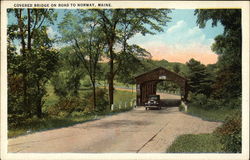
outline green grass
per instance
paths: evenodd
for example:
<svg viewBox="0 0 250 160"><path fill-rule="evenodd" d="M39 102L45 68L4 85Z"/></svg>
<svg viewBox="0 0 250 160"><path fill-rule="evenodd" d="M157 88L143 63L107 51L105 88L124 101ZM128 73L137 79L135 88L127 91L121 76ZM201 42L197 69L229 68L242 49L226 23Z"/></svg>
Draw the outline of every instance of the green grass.
<svg viewBox="0 0 250 160"><path fill-rule="evenodd" d="M130 102L130 101L135 99L136 97L135 92L123 91L119 90L115 90L114 95L114 103L116 104L122 102L122 103L126 102Z"/></svg>
<svg viewBox="0 0 250 160"><path fill-rule="evenodd" d="M64 127L96 119L99 119L105 116L127 111L133 109L129 106L126 107L128 108L115 109L113 112L109 111L104 112L100 113L88 113L77 112L71 115L72 116L64 117L60 116L54 117L48 116L44 118L40 119L36 118L36 117L28 119L27 119L21 125L14 127L9 127L8 132L8 138L26 134L28 130L29 131L34 132ZM43 112L45 112L48 107L53 107L53 105L57 103L59 99L54 93L53 87L51 85L47 85L46 87L48 92L47 95L44 100L45 100L45 104L43 108ZM116 90L114 93L114 103L117 103L122 102L123 105L125 101L130 102L131 100L135 98L135 93L124 91ZM82 97L85 91L80 91L79 93Z"/></svg>
<svg viewBox="0 0 250 160"><path fill-rule="evenodd" d="M113 111L108 112L96 113L90 113L86 114L79 112L78 112L74 115L66 117L48 117L40 119L36 118L36 117L28 119L24 122L22 123L25 125L20 125L17 127L8 129L8 136L9 138L18 136L23 135L24 135L29 131L30 133L35 132L65 127L74 125L75 124L81 123L93 120L100 119L106 116L109 116L123 112L128 111L132 109L131 107L126 107L128 108L117 109Z"/></svg>
<svg viewBox="0 0 250 160"><path fill-rule="evenodd" d="M191 115L199 117L205 120L212 121L219 121L224 122L227 117L234 114L237 110L235 109L229 109L225 108L217 109L206 110L201 108L190 106L188 106L188 114L192 114Z"/></svg>
<svg viewBox="0 0 250 160"><path fill-rule="evenodd" d="M121 110L125 109L126 111L125 105L126 103L126 107L134 107L132 106L131 106L131 102L134 102L135 100L135 92L123 91L119 90L115 90L114 95L114 110L119 110L123 109ZM122 108L119 108L120 107Z"/></svg>
<svg viewBox="0 0 250 160"><path fill-rule="evenodd" d="M220 142L220 138L214 134L212 133L210 134L199 134L197 135L191 134L179 136L174 142L167 150L166 152L171 153L207 153L214 152L212 153L219 152L224 152L222 149L223 145ZM188 114L199 117L205 120L212 121L218 121L225 122L226 118L229 117L237 112L237 109L224 108L207 110L202 108L200 108L193 106L188 106Z"/></svg>
<svg viewBox="0 0 250 160"><path fill-rule="evenodd" d="M126 84L119 82L115 80L114 81L114 86L123 87L130 88L134 88L135 90L135 85L133 84ZM107 82L102 81L98 81L98 82L101 86L108 85Z"/></svg>
<svg viewBox="0 0 250 160"><path fill-rule="evenodd" d="M59 97L55 95L53 86L49 83L46 85L47 94L44 99L45 100L45 104L43 105L48 106L53 105L57 103L59 99Z"/></svg>
<svg viewBox="0 0 250 160"><path fill-rule="evenodd" d="M87 121L92 120L95 118L95 115L81 115L83 116L69 117L50 117L39 119L34 117L25 121L25 125L17 126L19 127L12 128L8 130L8 136L9 138L17 136L26 134L28 130L29 131L34 132L46 130L51 129L64 127Z"/></svg>
<svg viewBox="0 0 250 160"><path fill-rule="evenodd" d="M183 135L179 136L167 150L166 152L169 153L216 153L223 152L222 148L222 144L219 142L219 138L217 137L213 134L200 134L196 135L186 134L188 135Z"/></svg>

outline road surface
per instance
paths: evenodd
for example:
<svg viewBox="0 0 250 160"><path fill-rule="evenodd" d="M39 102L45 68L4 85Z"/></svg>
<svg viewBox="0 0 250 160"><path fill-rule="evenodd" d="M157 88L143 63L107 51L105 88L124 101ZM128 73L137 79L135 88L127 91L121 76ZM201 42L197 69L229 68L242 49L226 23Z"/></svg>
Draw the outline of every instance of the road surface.
<svg viewBox="0 0 250 160"><path fill-rule="evenodd" d="M178 107L165 107L161 110L146 110L142 107L138 107L128 112L106 117L98 120L87 122L64 128L50 130L12 138L8 140L8 152L22 152L26 153L29 152L48 153L55 152L53 153L63 152L86 153L118 153L129 152L133 153L152 152L158 153L165 152L177 136L184 134L189 134L210 133L222 123L216 122L208 122L196 117L194 117L178 111ZM173 96L170 98L177 98Z"/></svg>

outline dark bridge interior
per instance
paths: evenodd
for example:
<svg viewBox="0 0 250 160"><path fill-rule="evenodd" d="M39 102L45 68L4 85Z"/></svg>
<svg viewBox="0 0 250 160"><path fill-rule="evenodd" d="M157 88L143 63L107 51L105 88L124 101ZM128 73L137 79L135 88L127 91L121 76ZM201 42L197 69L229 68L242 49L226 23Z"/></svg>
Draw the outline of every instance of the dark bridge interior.
<svg viewBox="0 0 250 160"><path fill-rule="evenodd" d="M167 80L171 81L175 83L180 87L181 91L181 95L180 99L168 99L161 97L162 103L163 103L167 106L172 106L180 104L181 100L186 101L188 95L187 84L187 79L177 74L162 67L160 67L135 77L136 83L136 90L137 94L136 98L137 106L141 106L145 104L148 100L149 95L155 95L156 93L156 89L157 83L161 82L162 81Z"/></svg>

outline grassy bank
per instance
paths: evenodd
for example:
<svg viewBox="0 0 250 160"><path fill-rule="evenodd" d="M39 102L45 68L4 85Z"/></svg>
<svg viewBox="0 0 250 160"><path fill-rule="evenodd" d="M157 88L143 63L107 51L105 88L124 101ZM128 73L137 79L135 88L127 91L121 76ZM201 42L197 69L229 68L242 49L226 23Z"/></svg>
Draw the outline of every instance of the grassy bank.
<svg viewBox="0 0 250 160"><path fill-rule="evenodd" d="M20 135L24 135L28 133L36 132L41 131L53 129L65 127L80 123L86 122L88 121L100 119L104 117L105 116L116 114L127 111L133 109L130 107L126 107L128 108L125 108L113 111L114 112L110 112L96 113L86 114L79 112L76 113L71 116L65 117L59 117L61 116L55 117L47 117L39 119L35 117L33 118L28 119L25 121L25 125L19 126L15 128L12 128L8 129L8 138L15 137Z"/></svg>
<svg viewBox="0 0 250 160"><path fill-rule="evenodd" d="M209 152L216 153L223 153L227 152L227 150L223 150L224 144L222 144L221 139L223 137L218 137L215 132L210 134L200 134L196 135L192 134L184 135L179 136L167 150L166 152L171 153L211 153ZM226 108L212 109L206 109L200 108L193 106L189 106L188 109L188 114L199 117L205 120L212 121L218 121L226 123L228 117L233 117L238 111L239 113L239 109Z"/></svg>
<svg viewBox="0 0 250 160"><path fill-rule="evenodd" d="M201 118L205 120L212 121L219 121L224 122L228 116L230 116L234 114L237 110L236 109L232 109L228 108L230 109L225 108L215 109L207 110L200 108L192 106L188 106L188 111L187 113L193 116L196 116Z"/></svg>
<svg viewBox="0 0 250 160"><path fill-rule="evenodd" d="M213 134L200 134L196 135L188 134L187 135L183 135L178 137L174 142L167 150L166 152L169 153L216 153L223 152L222 149L222 145L219 141L219 138L217 137Z"/></svg>
<svg viewBox="0 0 250 160"><path fill-rule="evenodd" d="M96 113L95 113L73 112L71 115L67 116L62 116L60 115L56 116L52 116L48 115L41 119L39 119L35 117L29 119L25 119L22 123L22 125L20 125L13 127L9 127L8 132L8 136L9 138L29 133L34 132L64 127L92 120L99 119L105 116L115 114L126 111L127 111L133 108L128 103L129 102L135 98L135 93L124 91L116 90L114 94L114 103L117 104L119 103L123 105L122 108L117 108L116 107L114 111L107 111ZM45 105L43 108L43 112L46 113L46 110L50 107L51 107L59 101L59 98L55 95L53 91L53 87L48 85L47 87L48 95L45 99ZM127 102L127 107L125 109L124 102ZM84 92L85 91L80 91L80 97Z"/></svg>

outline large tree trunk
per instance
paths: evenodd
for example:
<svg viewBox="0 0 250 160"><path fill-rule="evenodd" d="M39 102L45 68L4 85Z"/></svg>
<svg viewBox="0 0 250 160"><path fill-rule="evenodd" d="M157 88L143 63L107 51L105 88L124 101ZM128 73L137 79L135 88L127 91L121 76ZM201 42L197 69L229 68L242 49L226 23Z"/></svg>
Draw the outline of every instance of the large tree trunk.
<svg viewBox="0 0 250 160"><path fill-rule="evenodd" d="M110 69L108 78L109 88L109 110L111 110L111 107L113 103L114 95L114 70L113 65L114 67L113 60L113 51L111 47L110 50L110 59L109 63Z"/></svg>
<svg viewBox="0 0 250 160"><path fill-rule="evenodd" d="M96 108L96 85L95 87L96 82L95 75L96 77L95 73L95 69L93 69L93 75L90 76L91 81L92 85L93 99L93 110L97 109Z"/></svg>
<svg viewBox="0 0 250 160"><path fill-rule="evenodd" d="M93 82L93 110L97 109L96 108L96 93L95 82Z"/></svg>
<svg viewBox="0 0 250 160"><path fill-rule="evenodd" d="M22 75L23 91L23 105L26 109L26 111L29 117L31 114L31 112L28 106L27 97L27 81L26 79L27 75L26 66L26 62L25 62L27 58L26 57L26 47L25 38L25 34L23 26L22 13L22 9L18 10L16 10L15 13L18 19L18 28L20 29L21 45L22 46L21 50L22 56L23 54L24 67L22 71Z"/></svg>
<svg viewBox="0 0 250 160"><path fill-rule="evenodd" d="M27 9L28 17L28 39L27 44L28 52L31 52L31 22L30 11L31 13L30 9Z"/></svg>
<svg viewBox="0 0 250 160"><path fill-rule="evenodd" d="M31 15L31 10L29 9L27 9L27 13L28 17L27 22L28 20L27 25L27 34L28 32L27 36L28 34L27 39L27 50L26 54L29 55L24 59L28 60L31 53L31 18L30 13ZM32 110L31 106L32 106L30 102L30 99L26 94L25 92L25 97L27 97L25 101L25 104L28 108L29 106L30 114L29 112L31 118L32 114ZM26 90L29 88L26 88L30 86L26 86L27 81L30 81L25 78L27 80L24 81ZM26 78L26 74L27 74L29 73L26 73L26 69L27 70L29 69L25 68L25 75ZM28 62L25 62L25 66L26 64Z"/></svg>
<svg viewBox="0 0 250 160"><path fill-rule="evenodd" d="M42 104L41 100L42 102L42 97L39 97L39 99L37 103L37 116L38 118L42 118Z"/></svg>
<svg viewBox="0 0 250 160"><path fill-rule="evenodd" d="M36 114L38 118L41 118L42 116L42 96L40 94L40 86L38 82L37 85L37 93L36 108Z"/></svg>

